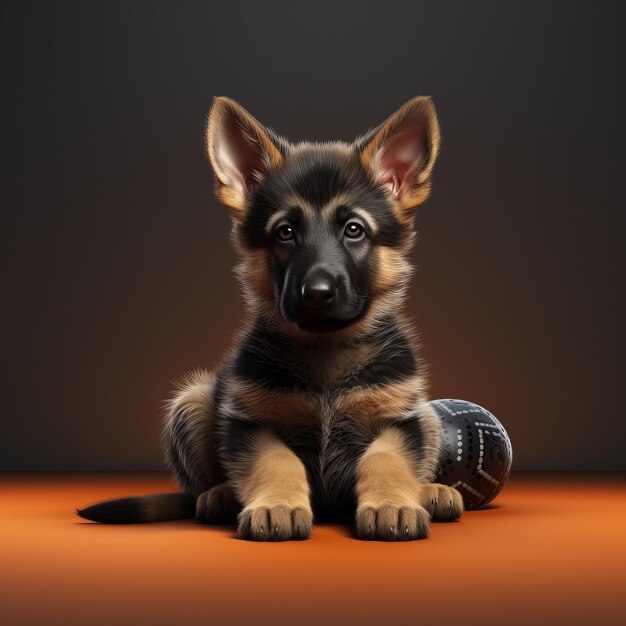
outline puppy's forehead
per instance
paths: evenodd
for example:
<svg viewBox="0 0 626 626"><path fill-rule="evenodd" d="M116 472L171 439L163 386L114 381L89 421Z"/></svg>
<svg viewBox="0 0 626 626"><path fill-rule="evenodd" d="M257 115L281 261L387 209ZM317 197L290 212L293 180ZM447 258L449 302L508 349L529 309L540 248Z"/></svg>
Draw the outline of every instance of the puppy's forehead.
<svg viewBox="0 0 626 626"><path fill-rule="evenodd" d="M276 195L278 201L293 196L299 198L314 210L321 211L331 203L335 197L363 194L369 186L368 176L359 161L358 156L352 147L340 142L323 144L299 144L290 148L285 159L284 166L268 180L267 191Z"/></svg>
<svg viewBox="0 0 626 626"><path fill-rule="evenodd" d="M263 187L262 204L273 206L275 210L284 210L292 206L299 206L308 213L310 217L327 216L340 206L359 207L365 211L371 210L379 213L389 205L384 192L374 184L369 173L365 169L354 146L341 142L319 144L303 143L289 147L282 167L269 175Z"/></svg>
<svg viewBox="0 0 626 626"><path fill-rule="evenodd" d="M304 143L289 147L283 165L277 170L271 171L258 190L248 213L244 230L250 245L254 245L261 233L266 234L281 216L288 219L296 212L302 219L309 220L341 218L346 209L360 211L364 221L369 219L369 225L375 224L385 230L400 228L386 194L381 188L374 184L370 176L361 163L357 151L349 144L340 142L322 144Z"/></svg>

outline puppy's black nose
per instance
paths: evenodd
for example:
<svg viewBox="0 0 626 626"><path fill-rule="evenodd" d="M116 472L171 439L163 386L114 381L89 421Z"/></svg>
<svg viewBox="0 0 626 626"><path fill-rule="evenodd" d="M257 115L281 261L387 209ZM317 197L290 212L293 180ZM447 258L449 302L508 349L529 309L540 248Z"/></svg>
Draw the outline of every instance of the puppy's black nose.
<svg viewBox="0 0 626 626"><path fill-rule="evenodd" d="M303 283L301 291L303 301L309 308L316 309L321 309L330 305L334 301L336 291L334 283L330 280L326 278L314 278Z"/></svg>

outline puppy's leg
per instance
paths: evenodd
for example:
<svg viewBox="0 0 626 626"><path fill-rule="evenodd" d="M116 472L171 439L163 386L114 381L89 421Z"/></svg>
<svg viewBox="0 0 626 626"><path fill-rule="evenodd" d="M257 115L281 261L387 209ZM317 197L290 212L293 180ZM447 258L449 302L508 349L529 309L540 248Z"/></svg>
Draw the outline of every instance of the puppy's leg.
<svg viewBox="0 0 626 626"><path fill-rule="evenodd" d="M185 491L197 497L225 481L218 458L215 435L214 402L213 398L215 382L214 375L205 371L199 371L188 376L168 405L163 427L162 439L168 466Z"/></svg>
<svg viewBox="0 0 626 626"><path fill-rule="evenodd" d="M399 428L390 427L383 430L364 452L357 464L356 493L357 497L356 536L362 539L374 539L391 541L420 539L428 536L430 519L429 513L422 504L424 483L420 481L405 435Z"/></svg>
<svg viewBox="0 0 626 626"><path fill-rule="evenodd" d="M238 534L240 538L261 541L280 541L294 539L305 539L310 536L313 518L308 484L304 465L294 452L285 444L271 433L265 431L256 433L245 453L245 458L231 479L237 496L244 506L239 516Z"/></svg>
<svg viewBox="0 0 626 626"><path fill-rule="evenodd" d="M201 522L212 524L227 524L235 522L242 507L236 499L232 490L227 484L221 483L202 493L197 497L196 504L196 519Z"/></svg>
<svg viewBox="0 0 626 626"><path fill-rule="evenodd" d="M437 467L440 454L441 434L441 426L440 419L429 404L423 401L418 404L414 415L400 420L395 425L403 431L411 452L416 460L416 469L419 482L424 485L420 492L420 501L423 507L428 510L432 521L438 522L453 521L461 517L464 510L462 496L456 489L444 485L432 483L437 471Z"/></svg>

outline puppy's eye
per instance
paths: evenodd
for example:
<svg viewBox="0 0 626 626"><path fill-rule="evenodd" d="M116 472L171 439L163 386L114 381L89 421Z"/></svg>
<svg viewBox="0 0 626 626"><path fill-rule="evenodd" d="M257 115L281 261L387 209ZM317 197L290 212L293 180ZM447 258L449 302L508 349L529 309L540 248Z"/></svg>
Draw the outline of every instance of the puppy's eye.
<svg viewBox="0 0 626 626"><path fill-rule="evenodd" d="M346 237L350 239L357 240L362 238L364 234L364 230L362 226L355 222L351 222L346 225L344 233Z"/></svg>
<svg viewBox="0 0 626 626"><path fill-rule="evenodd" d="M289 241L293 239L295 235L295 231L291 226L287 224L283 224L276 229L275 234L276 238L281 241Z"/></svg>

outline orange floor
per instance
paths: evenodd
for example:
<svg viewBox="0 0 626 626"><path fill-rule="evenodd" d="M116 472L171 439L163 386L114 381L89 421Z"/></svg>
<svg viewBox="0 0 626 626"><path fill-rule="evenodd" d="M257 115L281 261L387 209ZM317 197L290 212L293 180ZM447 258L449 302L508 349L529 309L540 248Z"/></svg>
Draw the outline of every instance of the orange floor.
<svg viewBox="0 0 626 626"><path fill-rule="evenodd" d="M249 543L235 539L232 528L200 526L191 521L129 526L104 526L81 522L73 513L73 508L104 498L166 490L172 487L161 475L80 475L4 474L0 476L0 622L2 626L133 624L141 625L242 624L285 626L444 624L626 624L626 475L515 475L491 509L466 513L461 522L434 525L429 540L407 543L360 542L352 538L347 527L329 525L316 527L310 541L274 544Z"/></svg>

